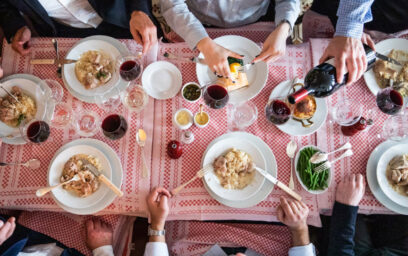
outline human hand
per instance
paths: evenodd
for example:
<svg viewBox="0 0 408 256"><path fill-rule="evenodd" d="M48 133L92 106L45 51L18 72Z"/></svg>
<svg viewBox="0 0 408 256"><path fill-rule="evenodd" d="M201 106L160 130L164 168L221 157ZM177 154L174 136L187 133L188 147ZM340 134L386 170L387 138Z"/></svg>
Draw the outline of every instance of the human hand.
<svg viewBox="0 0 408 256"><path fill-rule="evenodd" d="M363 33L361 40L363 44L364 44L368 45L371 49L375 50L375 44L373 40L369 34L365 33Z"/></svg>
<svg viewBox="0 0 408 256"><path fill-rule="evenodd" d="M169 212L168 199L171 198L171 194L165 189L160 187L156 187L151 191L147 197L147 204L150 215L151 221L151 225L152 229L157 230L163 230L164 228L165 222Z"/></svg>
<svg viewBox="0 0 408 256"><path fill-rule="evenodd" d="M307 205L300 201L292 200L288 200L283 197L280 197L280 205L277 212L278 218L281 222L288 226L291 231L295 231L308 230L306 221L309 211Z"/></svg>
<svg viewBox="0 0 408 256"><path fill-rule="evenodd" d="M335 64L336 70L336 79L338 83L342 82L345 74L348 69L348 78L347 85L351 84L360 78L366 70L367 66L367 61L366 56L361 39L339 36L335 36L331 41L320 59L320 64L330 57L334 57Z"/></svg>
<svg viewBox="0 0 408 256"><path fill-rule="evenodd" d="M141 11L133 11L131 15L130 24L130 31L135 41L139 44L143 46L143 54L145 54L151 47L157 43L157 29L151 20L148 15Z"/></svg>
<svg viewBox="0 0 408 256"><path fill-rule="evenodd" d="M0 78L3 77L3 70L0 66Z"/></svg>
<svg viewBox="0 0 408 256"><path fill-rule="evenodd" d="M364 194L365 190L365 182L364 177L360 174L354 175L356 174L352 174L347 176L338 184L336 192L336 201L338 202L346 205L357 206L361 200Z"/></svg>
<svg viewBox="0 0 408 256"><path fill-rule="evenodd" d="M286 22L279 25L267 38L263 45L263 48L261 52L253 61L254 62L264 61L265 62L274 61L278 59L284 55L286 50L286 40L289 33L290 25Z"/></svg>
<svg viewBox="0 0 408 256"><path fill-rule="evenodd" d="M242 59L244 56L231 51L219 45L212 40L208 36L198 42L197 47L198 50L203 53L206 63L211 70L214 74L225 77L227 78L231 76L229 67L227 59L230 56L235 58Z"/></svg>
<svg viewBox="0 0 408 256"><path fill-rule="evenodd" d="M97 219L91 219L87 221L86 222L86 243L87 247L91 250L93 250L102 246L108 245L112 245L113 243L112 239L113 237L113 232L111 226Z"/></svg>
<svg viewBox="0 0 408 256"><path fill-rule="evenodd" d="M16 227L15 219L16 218L12 217L8 219L6 223L5 223L2 221L0 221L0 245L1 245L10 237L11 237Z"/></svg>
<svg viewBox="0 0 408 256"><path fill-rule="evenodd" d="M30 29L26 26L24 26L17 31L13 38L12 43L12 48L20 54L23 55L27 55L30 51L31 46L30 45L31 33Z"/></svg>

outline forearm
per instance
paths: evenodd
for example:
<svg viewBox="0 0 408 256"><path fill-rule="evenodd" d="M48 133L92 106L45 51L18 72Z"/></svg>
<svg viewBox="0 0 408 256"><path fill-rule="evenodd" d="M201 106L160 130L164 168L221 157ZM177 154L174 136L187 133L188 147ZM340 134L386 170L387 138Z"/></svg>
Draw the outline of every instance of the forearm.
<svg viewBox="0 0 408 256"><path fill-rule="evenodd" d="M275 23L276 25L280 24L283 20L287 20L289 22L290 26L290 30L293 28L294 24L298 17L300 12L300 1L298 0L276 0L275 3L276 3L275 8Z"/></svg>
<svg viewBox="0 0 408 256"><path fill-rule="evenodd" d="M328 255L354 255L354 241L355 225L357 216L358 206L350 206L335 202L331 219L329 238Z"/></svg>
<svg viewBox="0 0 408 256"><path fill-rule="evenodd" d="M196 44L204 38L209 37L204 27L201 23L189 10L184 0L161 0L161 8L162 14L169 26L179 35L184 39L191 49L193 49L198 45Z"/></svg>
<svg viewBox="0 0 408 256"><path fill-rule="evenodd" d="M0 0L0 26L3 30L5 36L8 42L11 43L12 38L18 30L26 25L26 24L23 18L20 14L17 9L10 5L7 0Z"/></svg>
<svg viewBox="0 0 408 256"><path fill-rule="evenodd" d="M364 24L372 20L371 6L374 0L340 0L340 2L337 13L338 18L336 28L335 36L341 36L357 38L361 38L363 32Z"/></svg>

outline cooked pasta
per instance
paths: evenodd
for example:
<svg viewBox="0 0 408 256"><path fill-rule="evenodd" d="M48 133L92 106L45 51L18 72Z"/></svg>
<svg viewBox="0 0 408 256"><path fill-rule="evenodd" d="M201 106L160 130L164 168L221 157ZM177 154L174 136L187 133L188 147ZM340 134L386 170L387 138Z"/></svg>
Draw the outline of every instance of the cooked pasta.
<svg viewBox="0 0 408 256"><path fill-rule="evenodd" d="M82 197L86 197L94 193L98 189L100 184L96 176L91 172L85 168L84 168L82 159L86 159L88 161L100 171L103 169L99 161L99 159L93 156L84 154L78 154L73 156L65 163L64 167L60 181L63 182L67 181L73 178L77 173L81 180L70 182L62 187L65 189L74 192L77 196Z"/></svg>
<svg viewBox="0 0 408 256"><path fill-rule="evenodd" d="M254 175L254 164L250 155L240 150L232 149L224 155L219 157L215 160L213 164L215 172L222 186L227 189L242 189L252 182Z"/></svg>

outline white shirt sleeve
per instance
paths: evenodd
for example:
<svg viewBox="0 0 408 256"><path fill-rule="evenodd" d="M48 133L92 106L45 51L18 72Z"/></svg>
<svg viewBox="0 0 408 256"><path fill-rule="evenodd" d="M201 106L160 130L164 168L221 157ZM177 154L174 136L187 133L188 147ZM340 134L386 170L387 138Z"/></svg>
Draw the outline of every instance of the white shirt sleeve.
<svg viewBox="0 0 408 256"><path fill-rule="evenodd" d="M169 256L167 245L166 243L162 242L148 242L145 249L144 256Z"/></svg>
<svg viewBox="0 0 408 256"><path fill-rule="evenodd" d="M290 256L315 256L316 254L315 248L313 244L311 242L310 244L303 246L298 246L290 248L288 254Z"/></svg>
<svg viewBox="0 0 408 256"><path fill-rule="evenodd" d="M113 249L111 245L106 245L97 248L92 251L93 255L94 256L114 256Z"/></svg>

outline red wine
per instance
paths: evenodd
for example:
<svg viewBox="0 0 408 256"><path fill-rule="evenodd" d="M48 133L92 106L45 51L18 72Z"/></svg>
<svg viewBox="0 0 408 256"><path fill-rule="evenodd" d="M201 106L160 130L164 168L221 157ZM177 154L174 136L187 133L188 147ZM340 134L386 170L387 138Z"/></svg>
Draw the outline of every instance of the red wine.
<svg viewBox="0 0 408 256"><path fill-rule="evenodd" d="M105 136L113 140L119 139L123 137L126 133L127 129L128 126L126 121L125 118L120 115L116 114L112 114L105 118L102 123L102 129Z"/></svg>
<svg viewBox="0 0 408 256"><path fill-rule="evenodd" d="M139 64L136 61L130 60L123 62L120 67L120 75L124 80L129 81L135 80L139 76L141 72L141 68Z"/></svg>
<svg viewBox="0 0 408 256"><path fill-rule="evenodd" d="M345 74L342 82L337 84L336 75L336 69L334 65L334 57L321 64L315 67L310 71L308 73L305 78L305 86L301 89L294 93L288 96L288 100L292 105L300 101L309 94L318 97L325 97L329 96L334 93L345 84L348 79L348 73ZM364 44L367 60L367 70L371 68L375 61L375 52L371 48Z"/></svg>
<svg viewBox="0 0 408 256"><path fill-rule="evenodd" d="M377 105L381 111L385 113L390 115L394 115L396 114L402 109L403 105L403 98L399 92L391 88L388 88L383 90L377 95L376 102L377 100Z"/></svg>
<svg viewBox="0 0 408 256"><path fill-rule="evenodd" d="M353 124L349 126L341 126L341 130L344 135L347 136L352 136L356 134L361 131L365 130L366 129L368 125L372 125L373 124L373 120L369 119L367 121L364 117L360 117L360 119L356 122ZM355 117L354 120L358 119L358 117Z"/></svg>
<svg viewBox="0 0 408 256"><path fill-rule="evenodd" d="M229 98L228 91L223 87L219 85L209 85L204 92L204 100L207 105L212 108L217 109L223 108L228 102Z"/></svg>
<svg viewBox="0 0 408 256"><path fill-rule="evenodd" d="M43 142L47 140L50 134L50 128L48 124L46 122L42 121L35 121L28 126L27 131L27 138L31 141L35 143L39 143Z"/></svg>
<svg viewBox="0 0 408 256"><path fill-rule="evenodd" d="M291 113L291 111L288 105L284 102L280 100L273 100L266 106L265 111L266 116L269 121L277 125L283 124L287 122L289 120Z"/></svg>

